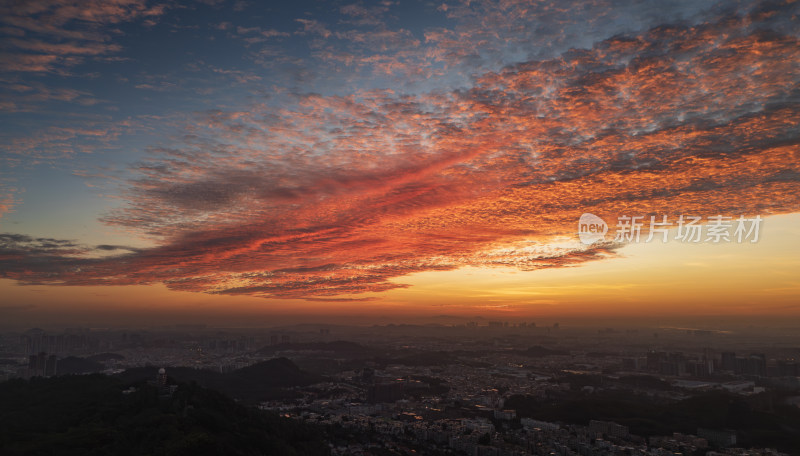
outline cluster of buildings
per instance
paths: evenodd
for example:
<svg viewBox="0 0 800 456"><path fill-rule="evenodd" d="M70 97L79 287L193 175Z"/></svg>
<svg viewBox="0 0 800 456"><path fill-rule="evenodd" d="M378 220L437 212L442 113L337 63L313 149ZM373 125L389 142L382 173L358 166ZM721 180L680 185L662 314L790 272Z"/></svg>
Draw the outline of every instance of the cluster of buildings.
<svg viewBox="0 0 800 456"><path fill-rule="evenodd" d="M429 368L391 366L383 370L369 368L345 373L336 381L323 385L315 385L316 392L298 401L275 401L263 404L262 408L278 411L285 416L320 425L341 427L356 434L369 434L368 443L350 443L334 448L333 454L373 454L377 447L427 454L452 453L474 456L561 455L633 455L669 456L699 454L728 455L778 456L783 454L770 449L745 449L736 447L736 431L699 428L695 434L675 434L645 438L632 434L627 426L608 421L592 420L585 426L552 422L517 416L517 411L506 407L506 398L512 394L524 394L535 397L545 397L550 393L569 394L570 385L512 375L517 366L492 366L467 370L462 366L445 366ZM415 388L414 373L436 375L447 382L451 389L443 394L425 396L418 400L409 399L408 392ZM485 385L497 385L503 392L496 389Z"/></svg>
<svg viewBox="0 0 800 456"><path fill-rule="evenodd" d="M210 330L202 326L184 325L188 327L169 328L158 331L111 330L102 328L73 328L55 331L33 328L20 333L0 335L0 381L15 378L46 377L58 374L57 365L59 360L69 356L84 357L107 353L116 355L101 360L104 365L103 372L116 373L128 368L149 365L185 366L227 373L270 358L270 354L260 354L256 351L264 346L289 344L294 340L293 335L277 331L236 333Z"/></svg>
<svg viewBox="0 0 800 456"><path fill-rule="evenodd" d="M54 333L43 330L39 328L33 328L20 335L19 340L19 345L27 354L36 354L43 352L57 355L61 355L69 353L96 352L113 347L110 341L91 333L86 329L76 328Z"/></svg>
<svg viewBox="0 0 800 456"><path fill-rule="evenodd" d="M668 333L650 334L631 331L602 330L589 337L555 325L536 325L532 323L489 322L485 325L469 324L431 330L424 327L389 327L354 330L354 345L371 349L357 354L341 352L315 344L341 338L326 328L303 333L279 330L241 333L189 328L184 332L113 331L68 331L52 334L39 330L26 331L9 344L7 338L0 343L18 355L13 376L57 376L60 356L89 355L111 350L122 358L109 358L106 364L109 373L142 365L182 366L230 372L273 357L285 356L301 366L331 366L325 383L293 389L303 397L262 403L262 407L299 420L336 427L370 437L358 443L336 443L333 454L373 454L377 448L390 448L423 454L508 455L705 455L774 456L781 454L771 449L737 449L736 431L699 428L693 434L681 433L643 438L616 422L594 420L581 425L536 420L508 406L508 397L519 395L542 401L562 396L603 394L604 390L628 391L668 402L681 401L707 388L744 395L756 395L778 386L799 389L800 365L788 349L764 349L765 345L744 345L739 354L723 343L725 335L696 331L671 341ZM411 354L444 354L440 363L416 360ZM163 373L154 381L165 396L170 392ZM599 379L595 384L570 384L570 378Z"/></svg>
<svg viewBox="0 0 800 456"><path fill-rule="evenodd" d="M789 456L772 449L753 449L735 448L729 432L701 429L694 435L676 433L668 436L655 436L647 439L631 434L627 427L611 422L591 421L588 426L568 425L525 418L519 420L520 426L511 426L510 421L489 419L484 417L428 419L408 410L408 404L396 405L371 406L370 414L354 413L351 407L334 407L316 412L307 411L285 414L294 418L319 425L339 426L355 434L369 433L368 442L340 444L333 448L333 455L374 454L371 450L377 448L399 450L424 454L459 454L471 456L512 456L535 455L594 456L674 456L690 454L756 456ZM729 439L724 446L713 439ZM360 413L367 410L355 409Z"/></svg>
<svg viewBox="0 0 800 456"><path fill-rule="evenodd" d="M756 377L798 376L800 362L781 360L768 360L764 353L755 353L745 356L738 356L733 352L722 352L719 357L715 357L707 350L701 355L688 356L681 352L651 351L647 353L645 357L622 357L622 369L630 371L645 371L667 376L688 376L700 378L710 378L716 373L722 373Z"/></svg>
<svg viewBox="0 0 800 456"><path fill-rule="evenodd" d="M48 377L58 375L58 358L54 355L49 355L45 352L40 352L34 355L29 355L29 360L27 369L23 368L20 369L19 376L24 378L37 377Z"/></svg>

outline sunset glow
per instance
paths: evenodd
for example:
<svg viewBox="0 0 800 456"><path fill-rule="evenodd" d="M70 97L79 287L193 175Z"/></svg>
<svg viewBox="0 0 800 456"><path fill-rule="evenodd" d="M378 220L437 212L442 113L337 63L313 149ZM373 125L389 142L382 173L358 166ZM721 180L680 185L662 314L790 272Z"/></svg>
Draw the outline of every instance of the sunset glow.
<svg viewBox="0 0 800 456"><path fill-rule="evenodd" d="M508 318L683 317L800 317L800 33L797 2L444 2L299 2L266 8L257 2L206 1L186 4L128 0L6 2L0 11L0 110L0 317L7 323L31 324L41 320L113 323L185 319L247 324L255 319L370 321L480 316ZM681 215L762 218L758 242L683 242L675 238ZM670 220L669 242L616 242L614 228L621 216L641 216L647 238L650 216ZM603 241L588 245L578 241L578 220L584 212L599 215L612 228Z"/></svg>

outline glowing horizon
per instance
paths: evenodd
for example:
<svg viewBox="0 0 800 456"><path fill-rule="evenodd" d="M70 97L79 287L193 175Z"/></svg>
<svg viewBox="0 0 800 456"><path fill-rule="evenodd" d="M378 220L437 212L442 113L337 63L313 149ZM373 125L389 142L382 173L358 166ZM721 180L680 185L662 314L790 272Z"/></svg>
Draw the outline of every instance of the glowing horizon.
<svg viewBox="0 0 800 456"><path fill-rule="evenodd" d="M657 315L800 316L800 239L800 144L798 3L632 2L628 4L519 2L296 4L276 10L239 2L214 1L188 5L129 0L114 3L54 1L2 7L4 53L0 57L3 149L0 153L0 311L11 322L46 316L129 315L197 313L211 319L225 315L508 316L650 316ZM582 213L596 214L611 224L621 216L669 217L672 241L624 245L611 239L589 245L577 241L576 224ZM688 243L675 241L674 222L682 215L763 217L759 242Z"/></svg>

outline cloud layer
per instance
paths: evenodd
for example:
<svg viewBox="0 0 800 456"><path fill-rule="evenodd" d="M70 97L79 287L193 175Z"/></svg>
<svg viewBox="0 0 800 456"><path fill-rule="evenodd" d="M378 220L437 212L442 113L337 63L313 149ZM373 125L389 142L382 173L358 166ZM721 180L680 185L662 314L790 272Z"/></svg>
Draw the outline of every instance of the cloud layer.
<svg viewBox="0 0 800 456"><path fill-rule="evenodd" d="M3 27L2 34L8 36L0 53L0 71L45 73L50 72L62 72L88 58L120 51L120 46L110 42L113 31L107 27L141 18L150 20L164 13L164 5L148 5L146 0L50 0L28 1L10 0L0 4L0 23Z"/></svg>
<svg viewBox="0 0 800 456"><path fill-rule="evenodd" d="M800 211L800 90L800 39L785 18L798 15L795 3L761 3L746 11L721 11L714 20L696 26L665 24L634 34L611 36L586 49L571 49L553 57L528 60L477 75L469 87L410 95L390 90L355 90L346 95L301 94L292 106L257 105L243 111L217 110L205 112L176 144L151 149L151 158L137 164L124 192L127 204L105 218L105 222L155 238L157 247L118 254L115 246L87 247L61 241L5 235L0 244L1 276L30 284L94 285L164 283L177 290L272 297L318 299L403 288L402 275L470 266L511 266L525 270L576 265L615 254L613 245L579 248L562 241L572 235L581 212L603 215L742 215ZM301 33L328 38L334 33L316 21L304 20ZM373 23L376 12L351 7L346 13L355 21Z"/></svg>

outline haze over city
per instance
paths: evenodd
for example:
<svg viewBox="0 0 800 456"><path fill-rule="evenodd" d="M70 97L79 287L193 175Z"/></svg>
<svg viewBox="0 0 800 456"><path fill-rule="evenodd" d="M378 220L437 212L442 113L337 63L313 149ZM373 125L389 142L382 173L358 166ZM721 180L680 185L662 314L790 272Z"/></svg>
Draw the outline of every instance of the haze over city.
<svg viewBox="0 0 800 456"><path fill-rule="evenodd" d="M308 322L314 315L345 319L497 316L536 317L798 317L800 284L797 279L800 225L798 189L797 2L420 2L295 2L284 6L214 0L193 3L122 0L113 2L6 2L2 8L2 170L0 174L0 266L3 324L26 326L37 321L106 324L189 320L225 321L236 326L289 315ZM711 217L725 216L732 236L738 219L760 217L757 238L678 240L680 216L698 216L707 228ZM583 213L597 214L611 229L601 243L579 243L578 220ZM614 226L623 217L641 216L642 240L615 238ZM645 242L651 219L668 221L669 242Z"/></svg>
<svg viewBox="0 0 800 456"><path fill-rule="evenodd" d="M60 455L591 456L787 456L800 453L800 4L795 0L302 0L278 3L246 0L0 0L0 455Z"/></svg>

